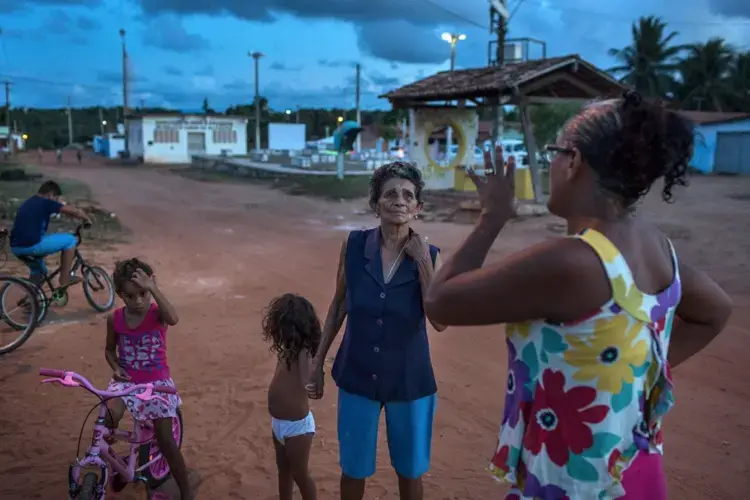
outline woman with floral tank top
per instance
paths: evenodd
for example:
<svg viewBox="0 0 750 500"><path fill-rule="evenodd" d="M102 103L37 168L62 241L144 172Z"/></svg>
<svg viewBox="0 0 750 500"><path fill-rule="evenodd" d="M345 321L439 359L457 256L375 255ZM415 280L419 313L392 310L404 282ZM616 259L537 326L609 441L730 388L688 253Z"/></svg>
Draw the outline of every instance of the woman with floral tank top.
<svg viewBox="0 0 750 500"><path fill-rule="evenodd" d="M514 160L510 158L505 172L495 173L489 154L485 154L486 179L475 178L482 204L482 213L474 230L433 279L424 306L430 319L444 325L507 324L508 374L502 427L489 470L512 487L506 499L582 500L599 499L663 500L667 498L662 456L662 418L674 404L671 369L703 349L722 330L732 309L729 297L708 277L679 259L670 241L654 226L634 216L633 207L660 177L664 179L662 198L671 202L673 186L684 185L693 146L693 125L662 106L643 102L638 94L630 91L621 98L589 104L563 128L556 144L546 149L554 156L550 169L549 211L567 220L569 236L546 241L483 268L485 257L504 224L514 216L513 199ZM497 148L497 165L502 165L502 150Z"/></svg>

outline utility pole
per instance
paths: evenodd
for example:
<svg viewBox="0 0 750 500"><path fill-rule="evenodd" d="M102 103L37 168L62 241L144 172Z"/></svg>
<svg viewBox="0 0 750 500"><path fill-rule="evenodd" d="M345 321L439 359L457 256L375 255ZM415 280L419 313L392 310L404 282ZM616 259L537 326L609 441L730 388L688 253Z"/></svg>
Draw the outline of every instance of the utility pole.
<svg viewBox="0 0 750 500"><path fill-rule="evenodd" d="M123 98L123 113L124 143L124 156L128 158L129 152L127 119L128 113L128 70L127 66L128 62L128 57L126 47L126 42L125 37L126 33L124 29L120 29L119 32L121 38L122 60L122 76Z"/></svg>
<svg viewBox="0 0 750 500"><path fill-rule="evenodd" d="M504 65L505 39L507 34L507 23L509 18L509 14L507 10L507 0L490 0L491 7L490 10L490 26L491 32L497 35L496 45L496 55L495 62L496 66L501 67ZM504 127L503 104L500 100L500 96L498 94L497 101L493 107L493 145L491 152L494 159L494 153L496 145L501 142L504 132Z"/></svg>
<svg viewBox="0 0 750 500"><path fill-rule="evenodd" d="M254 59L255 96L254 94L255 122L255 151L260 152L261 134L261 124L260 122L261 118L259 84L259 61L264 55L263 53L257 51L249 53L248 55Z"/></svg>
<svg viewBox="0 0 750 500"><path fill-rule="evenodd" d="M297 105L296 110L296 123L299 124L300 122L300 107L301 106Z"/></svg>
<svg viewBox="0 0 750 500"><path fill-rule="evenodd" d="M450 72L455 71L455 66L456 48L458 41L462 41L466 39L466 34L444 32L441 37L442 39L450 44ZM451 126L447 126L445 130L446 138L446 157L450 162L453 139L453 129Z"/></svg>
<svg viewBox="0 0 750 500"><path fill-rule="evenodd" d="M104 120L103 115L103 111L101 107L99 107L98 110L98 115L100 128L100 132L102 137L105 135Z"/></svg>
<svg viewBox="0 0 750 500"><path fill-rule="evenodd" d="M7 144L8 150L10 155L13 155L14 150L13 145L13 139L11 131L11 111L10 90L11 82L6 81L4 82L5 88L5 108L7 132Z"/></svg>
<svg viewBox="0 0 750 500"><path fill-rule="evenodd" d="M361 127L361 112L360 108L361 86L361 66L358 62L356 65L356 99L355 103L356 109L356 120L359 127ZM356 149L357 153L361 153L361 133L359 133L356 138Z"/></svg>
<svg viewBox="0 0 750 500"><path fill-rule="evenodd" d="M68 144L69 146L73 144L73 127L72 110L71 103L72 101L70 96L68 96L67 101L68 128L68 140L69 140Z"/></svg>

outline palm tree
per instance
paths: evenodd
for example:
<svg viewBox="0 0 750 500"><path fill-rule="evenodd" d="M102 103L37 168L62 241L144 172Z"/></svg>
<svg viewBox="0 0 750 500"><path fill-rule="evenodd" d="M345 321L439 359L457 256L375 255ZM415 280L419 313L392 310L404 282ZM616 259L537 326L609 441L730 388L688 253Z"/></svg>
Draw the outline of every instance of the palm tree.
<svg viewBox="0 0 750 500"><path fill-rule="evenodd" d="M750 111L750 51L735 54L732 62L727 80L731 95L729 99L732 107L735 111Z"/></svg>
<svg viewBox="0 0 750 500"><path fill-rule="evenodd" d="M632 87L647 97L662 97L673 84L673 73L677 67L678 57L685 47L681 45L672 45L674 38L679 34L674 31L667 34L667 24L657 17L653 16L639 18L638 22L632 25L632 44L622 49L609 49L609 55L614 57L620 62L619 66L612 67L607 71L621 75L620 81Z"/></svg>
<svg viewBox="0 0 750 500"><path fill-rule="evenodd" d="M721 38L711 38L708 42L689 45L686 57L678 65L679 76L675 92L683 108L695 109L709 111L726 111L733 108L731 102L736 93L733 85L743 86L742 78L745 68L736 66L737 62L733 49ZM734 77L739 78L734 83L730 80ZM733 76L733 68L736 72Z"/></svg>

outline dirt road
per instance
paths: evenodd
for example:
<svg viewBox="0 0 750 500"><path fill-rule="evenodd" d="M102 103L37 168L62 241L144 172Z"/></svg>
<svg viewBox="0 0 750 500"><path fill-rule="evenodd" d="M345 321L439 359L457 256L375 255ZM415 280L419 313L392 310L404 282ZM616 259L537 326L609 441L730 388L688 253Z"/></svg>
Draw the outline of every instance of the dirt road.
<svg viewBox="0 0 750 500"><path fill-rule="evenodd" d="M136 255L153 263L160 285L179 310L181 323L170 331L169 361L184 400L186 460L202 479L198 499L274 499L276 484L270 421L266 409L266 390L275 361L260 337L260 312L273 295L291 291L307 295L323 315L331 298L338 248L348 228L374 225L375 219L355 214L365 202L332 203L285 195L261 186L201 183L156 170L92 167L65 167L66 174L89 183L101 204L117 214L133 232L132 243L96 258L109 269L117 258ZM730 198L726 194L750 192L748 179L697 179L689 191L678 194L678 203L669 207L649 201L642 211L656 213L674 240L681 256L711 270L733 296L737 308L730 327L703 355L676 371L677 405L666 423L666 461L671 499L745 499L750 482L750 426L747 415L750 405L750 311L749 262L750 249L750 201ZM81 371L103 386L111 375L104 360L104 318L87 314L82 297L74 297L68 307L79 322L42 327L23 348L0 360L0 498L56 500L65 496L67 466L73 458L81 422L95 401L81 391L39 385L36 372L40 366ZM501 327L453 329L431 335L433 358L439 386L432 469L426 479L426 499L498 499L504 490L483 471L495 445L505 389L506 358ZM329 379L325 398L313 406L318 427L311 465L323 499L338 498L338 479L334 385ZM549 229L557 221L550 217L512 224L496 243L491 259L555 234ZM396 481L388 466L387 447L380 446L378 474L368 483L367 499L397 499ZM470 228L447 224L417 224L417 229L449 253ZM118 497L127 499L144 498L144 492L130 489ZM85 428L84 444L91 431Z"/></svg>

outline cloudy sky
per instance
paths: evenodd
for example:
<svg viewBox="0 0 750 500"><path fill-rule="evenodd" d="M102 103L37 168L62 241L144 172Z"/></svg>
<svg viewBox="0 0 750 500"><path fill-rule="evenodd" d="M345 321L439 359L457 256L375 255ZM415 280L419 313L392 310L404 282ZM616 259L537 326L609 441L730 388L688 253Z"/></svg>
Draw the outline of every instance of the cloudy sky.
<svg viewBox="0 0 750 500"><path fill-rule="evenodd" d="M61 107L70 99L74 106L111 105L122 103L119 29L126 29L131 75L131 103L198 110L205 96L216 109L253 100L253 67L247 51L260 51L267 55L261 61L261 94L268 97L271 108L318 107L351 107L354 103L354 64L359 62L363 69L363 108L388 107L377 94L449 67L449 45L439 38L444 30L465 33L468 39L458 44L456 67L486 66L489 16L487 0L0 0L0 80L12 80L12 106ZM722 36L739 48L750 49L750 0L509 0L509 10L515 12L510 25L510 37L528 36L546 41L548 56L577 53L603 68L613 65L606 49L628 45L632 20L644 15L660 15L679 35L682 42L704 41L713 36Z"/></svg>

